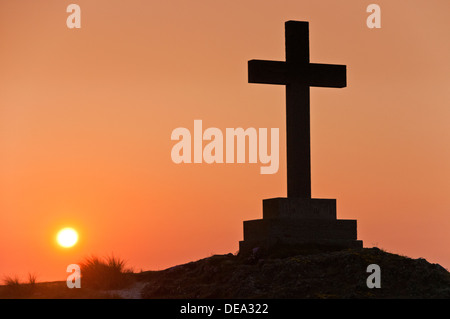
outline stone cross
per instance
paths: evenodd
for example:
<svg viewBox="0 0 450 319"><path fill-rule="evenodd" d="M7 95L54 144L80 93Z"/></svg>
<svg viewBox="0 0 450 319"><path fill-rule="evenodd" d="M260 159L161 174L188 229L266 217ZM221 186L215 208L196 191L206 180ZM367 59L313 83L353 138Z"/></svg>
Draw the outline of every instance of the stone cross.
<svg viewBox="0 0 450 319"><path fill-rule="evenodd" d="M308 22L289 21L285 22L285 35L286 61L248 60L248 83L256 83L286 85L286 133L287 147L287 182L288 198L311 198L311 167L310 144L310 87L324 87L341 88L346 87L346 65L318 64L310 63L309 52L309 31Z"/></svg>
<svg viewBox="0 0 450 319"><path fill-rule="evenodd" d="M363 242L357 239L357 221L337 219L335 199L311 199L310 118L310 86L342 88L346 86L346 66L342 65L314 64L309 62L309 39L308 22L287 21L285 25L286 51L286 62L253 60L249 61L248 66L250 83L257 83L286 85L287 166L288 198L271 198L263 200L263 218L244 221L244 239L239 244L239 250L243 255L252 254L256 247L269 251L283 247L285 251L298 247L308 249L312 247L324 249L349 248L363 248Z"/></svg>

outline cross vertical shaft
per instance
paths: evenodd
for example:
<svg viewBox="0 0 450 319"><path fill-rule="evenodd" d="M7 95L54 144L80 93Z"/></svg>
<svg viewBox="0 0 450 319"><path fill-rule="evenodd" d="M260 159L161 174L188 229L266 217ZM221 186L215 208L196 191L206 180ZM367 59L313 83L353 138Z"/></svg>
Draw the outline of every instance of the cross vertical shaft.
<svg viewBox="0 0 450 319"><path fill-rule="evenodd" d="M292 197L311 198L311 174L310 139L310 111L309 107L310 95L310 89L306 86L294 83L286 85L286 145L287 167L287 193L288 197Z"/></svg>
<svg viewBox="0 0 450 319"><path fill-rule="evenodd" d="M285 35L286 61L251 60L248 64L249 72L249 83L254 83L286 85L286 120L287 186L288 198L311 198L311 157L310 134L310 86L339 88L346 87L346 65L318 64L310 63L309 52L309 27L308 22L288 21L285 24Z"/></svg>
<svg viewBox="0 0 450 319"><path fill-rule="evenodd" d="M311 167L310 144L310 89L308 84L297 77L297 81L290 79L286 85L286 145L287 167L287 192L288 197L294 197L311 198ZM294 69L304 74L308 74L309 56L309 32L308 23L295 23L287 21L285 25L286 64L288 69Z"/></svg>

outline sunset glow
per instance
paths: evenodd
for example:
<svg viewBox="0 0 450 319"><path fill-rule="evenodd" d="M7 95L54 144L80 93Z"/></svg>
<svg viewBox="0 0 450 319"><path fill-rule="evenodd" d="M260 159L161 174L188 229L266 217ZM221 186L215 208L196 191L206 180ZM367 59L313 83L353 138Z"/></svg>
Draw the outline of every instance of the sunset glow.
<svg viewBox="0 0 450 319"><path fill-rule="evenodd" d="M73 246L77 243L78 239L78 234L74 229L70 228L64 228L58 232L57 239L58 244L63 247L68 248Z"/></svg>
<svg viewBox="0 0 450 319"><path fill-rule="evenodd" d="M356 0L287 1L108 1L104 0L50 1L0 1L0 279L9 274L24 277L30 272L39 274L38 281L67 280L66 266L82 261L84 256L113 254L129 261L135 269L161 270L216 254L236 253L243 237L243 221L263 218L262 199L287 197L286 140L286 86L248 83L248 60L285 61L285 21L309 21L310 63L347 65L347 87L341 89L316 87L310 88L311 197L319 199L337 199L337 219L357 219L357 237L368 247L376 247L413 258L422 258L450 269L450 77L449 0L376 0L382 11L381 29L367 28L368 2ZM244 148L246 157L238 163L237 139L234 162L227 161L226 129L253 128L266 153ZM172 139L172 132L182 127L190 134L189 161L179 162L184 153L172 151L181 140ZM69 29L66 23L71 2L81 7L81 28ZM215 140L221 153L203 150ZM279 146L271 154L272 132L280 134L273 144ZM220 132L223 138L213 139L204 132ZM270 174L261 174L262 169L270 169Z"/></svg>

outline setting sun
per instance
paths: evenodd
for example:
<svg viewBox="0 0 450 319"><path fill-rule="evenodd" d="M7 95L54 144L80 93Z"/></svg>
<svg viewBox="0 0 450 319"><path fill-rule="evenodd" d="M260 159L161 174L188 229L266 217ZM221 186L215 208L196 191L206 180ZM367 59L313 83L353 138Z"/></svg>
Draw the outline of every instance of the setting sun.
<svg viewBox="0 0 450 319"><path fill-rule="evenodd" d="M57 239L57 241L60 246L68 248L73 246L77 243L78 239L78 234L74 229L70 228L64 228L58 232Z"/></svg>

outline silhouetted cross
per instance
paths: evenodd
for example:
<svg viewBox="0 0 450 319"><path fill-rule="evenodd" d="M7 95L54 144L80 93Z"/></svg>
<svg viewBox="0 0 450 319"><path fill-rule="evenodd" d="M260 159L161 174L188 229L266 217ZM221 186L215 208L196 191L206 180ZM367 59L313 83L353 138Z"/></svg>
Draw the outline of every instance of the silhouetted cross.
<svg viewBox="0 0 450 319"><path fill-rule="evenodd" d="M286 85L286 119L287 161L287 183L288 197L311 198L311 167L310 144L310 86L339 88L346 87L346 65L316 64L310 63L309 54L309 33L308 22L286 21L285 29L286 62L278 61L252 60L248 61L249 83L275 84Z"/></svg>

